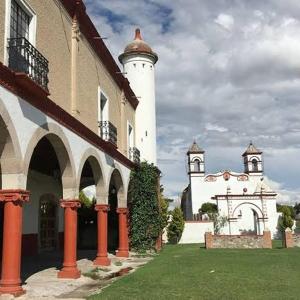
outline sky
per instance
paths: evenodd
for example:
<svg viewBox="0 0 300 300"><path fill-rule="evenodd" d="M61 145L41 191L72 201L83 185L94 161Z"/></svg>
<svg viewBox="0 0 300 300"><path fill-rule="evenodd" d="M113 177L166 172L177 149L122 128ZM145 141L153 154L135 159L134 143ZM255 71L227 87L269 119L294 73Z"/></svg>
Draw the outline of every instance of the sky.
<svg viewBox="0 0 300 300"><path fill-rule="evenodd" d="M290 204L300 200L300 112L300 0L294 0L145 0L85 0L87 11L99 32L116 61L126 45L133 40L135 27L140 27L143 38L158 55L159 59L156 65L156 94L158 158L158 165L163 174L162 181L166 196L178 199L182 191L188 184L186 169L187 158L186 153L188 148L195 139L206 152L206 172L211 173L222 170L243 171L242 155L251 140L260 149L264 152L264 170L269 183L279 194L278 201Z"/></svg>

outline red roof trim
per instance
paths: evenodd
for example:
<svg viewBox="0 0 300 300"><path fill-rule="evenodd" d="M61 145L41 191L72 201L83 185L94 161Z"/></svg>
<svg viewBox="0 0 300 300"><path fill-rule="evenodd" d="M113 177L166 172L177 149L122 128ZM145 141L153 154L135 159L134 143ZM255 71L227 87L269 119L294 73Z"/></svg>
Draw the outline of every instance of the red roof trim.
<svg viewBox="0 0 300 300"><path fill-rule="evenodd" d="M97 148L103 151L130 169L134 168L135 164L117 150L114 145L105 141L75 118L64 110L50 99L48 98L46 94L42 94L39 86L34 83L28 76L23 76L21 85L18 78L21 74L17 74L0 62L0 84L10 91L23 99L36 108L55 120L59 123L73 132ZM25 81L27 81L25 85Z"/></svg>
<svg viewBox="0 0 300 300"><path fill-rule="evenodd" d="M86 8L82 1L83 0L60 0L60 1L72 19L76 13L76 15L81 31L93 49L107 69L110 74L114 80L121 90L123 90L126 98L135 110L139 102L131 88L127 79L121 73L121 71L102 39L95 39L95 37L100 37L100 35L89 17L86 12Z"/></svg>

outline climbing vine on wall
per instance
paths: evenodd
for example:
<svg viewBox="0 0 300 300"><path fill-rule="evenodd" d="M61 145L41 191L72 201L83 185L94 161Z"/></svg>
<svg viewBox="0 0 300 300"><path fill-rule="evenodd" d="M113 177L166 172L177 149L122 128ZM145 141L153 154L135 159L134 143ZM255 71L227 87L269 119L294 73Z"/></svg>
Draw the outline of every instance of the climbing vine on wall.
<svg viewBox="0 0 300 300"><path fill-rule="evenodd" d="M131 248L136 251L146 251L154 248L157 239L161 232L162 222L160 210L159 199L160 187L159 183L160 171L152 164L148 164L147 162L143 162L132 171L129 188L129 198L130 234L130 240Z"/></svg>

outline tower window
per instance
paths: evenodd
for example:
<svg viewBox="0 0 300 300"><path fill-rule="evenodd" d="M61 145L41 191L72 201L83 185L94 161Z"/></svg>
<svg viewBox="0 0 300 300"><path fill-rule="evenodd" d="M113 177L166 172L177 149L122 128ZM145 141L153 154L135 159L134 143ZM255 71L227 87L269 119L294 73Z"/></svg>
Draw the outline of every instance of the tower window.
<svg viewBox="0 0 300 300"><path fill-rule="evenodd" d="M145 136L147 137L148 136L148 132L146 130L145 132Z"/></svg>
<svg viewBox="0 0 300 300"><path fill-rule="evenodd" d="M145 64L143 63L142 65L144 69L145 65Z"/></svg>
<svg viewBox="0 0 300 300"><path fill-rule="evenodd" d="M252 169L254 172L258 172L258 163L257 159L253 159L252 162Z"/></svg>
<svg viewBox="0 0 300 300"><path fill-rule="evenodd" d="M200 161L201 160L198 159L194 160L194 172L200 172Z"/></svg>
<svg viewBox="0 0 300 300"><path fill-rule="evenodd" d="M136 63L134 63L133 66L136 67Z"/></svg>

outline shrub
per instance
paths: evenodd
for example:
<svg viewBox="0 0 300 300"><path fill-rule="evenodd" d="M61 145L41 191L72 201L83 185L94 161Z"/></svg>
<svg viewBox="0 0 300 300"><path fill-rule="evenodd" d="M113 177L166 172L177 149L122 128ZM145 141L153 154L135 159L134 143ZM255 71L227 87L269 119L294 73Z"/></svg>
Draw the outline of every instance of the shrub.
<svg viewBox="0 0 300 300"><path fill-rule="evenodd" d="M172 219L167 228L167 231L168 241L173 244L177 244L179 241L181 237L184 227L184 219L182 210L178 207L176 207L173 211L171 215L172 215Z"/></svg>
<svg viewBox="0 0 300 300"><path fill-rule="evenodd" d="M279 227L282 232L285 231L286 228L292 228L294 223L291 210L289 206L281 206L279 210L278 208L278 211L282 212L282 215L279 220Z"/></svg>

